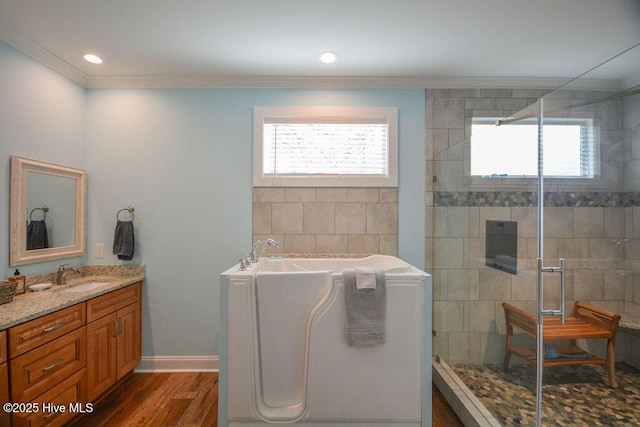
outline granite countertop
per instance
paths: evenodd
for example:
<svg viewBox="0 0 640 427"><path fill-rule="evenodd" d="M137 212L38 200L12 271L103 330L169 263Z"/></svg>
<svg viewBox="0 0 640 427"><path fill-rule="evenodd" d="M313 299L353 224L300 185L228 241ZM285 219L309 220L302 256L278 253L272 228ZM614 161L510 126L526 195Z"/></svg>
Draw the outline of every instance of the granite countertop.
<svg viewBox="0 0 640 427"><path fill-rule="evenodd" d="M143 280L145 276L145 265L128 266L108 265L90 265L79 267L79 274L70 270L66 272L67 284L63 286L52 285L49 289L37 292L31 292L21 295L16 295L11 302L0 305L0 330L4 330L19 324L96 297ZM26 287L36 284L55 281L55 272L26 277ZM74 286L90 282L107 282L108 284L84 292L62 292Z"/></svg>

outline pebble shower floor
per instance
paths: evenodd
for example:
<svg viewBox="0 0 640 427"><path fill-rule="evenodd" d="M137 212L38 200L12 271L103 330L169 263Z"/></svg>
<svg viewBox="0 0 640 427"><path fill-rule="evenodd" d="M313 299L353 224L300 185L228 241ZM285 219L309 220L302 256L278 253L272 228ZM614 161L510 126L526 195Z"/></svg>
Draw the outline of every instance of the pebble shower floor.
<svg viewBox="0 0 640 427"><path fill-rule="evenodd" d="M603 367L585 365L547 368L544 372L543 381L543 408L542 425L549 426L640 426L640 371L624 364L616 364L616 371L619 388L613 389L606 384L606 374ZM512 365L505 374L501 365L461 365L452 366L455 372L482 403L504 426L536 426L536 399L533 390L535 379L535 368L528 365Z"/></svg>

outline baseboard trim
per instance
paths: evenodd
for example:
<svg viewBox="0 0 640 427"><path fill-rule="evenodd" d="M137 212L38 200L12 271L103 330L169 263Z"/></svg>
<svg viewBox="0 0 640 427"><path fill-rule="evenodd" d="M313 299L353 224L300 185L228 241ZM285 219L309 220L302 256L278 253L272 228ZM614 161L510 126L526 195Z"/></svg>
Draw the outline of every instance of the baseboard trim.
<svg viewBox="0 0 640 427"><path fill-rule="evenodd" d="M219 368L219 356L154 356L152 357L142 357L141 361L134 372L141 373L168 372L218 372Z"/></svg>

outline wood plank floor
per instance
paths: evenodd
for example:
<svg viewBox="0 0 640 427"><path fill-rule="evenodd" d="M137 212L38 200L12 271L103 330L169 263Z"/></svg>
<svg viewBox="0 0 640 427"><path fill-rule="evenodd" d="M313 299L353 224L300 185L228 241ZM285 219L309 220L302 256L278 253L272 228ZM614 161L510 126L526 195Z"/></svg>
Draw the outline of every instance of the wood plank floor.
<svg viewBox="0 0 640 427"><path fill-rule="evenodd" d="M79 416L68 425L76 427L128 427L132 426L143 427L178 426L201 427L217 426L218 392L218 373L159 373L155 374L135 373L127 376L107 395L94 404L94 409L92 413ZM433 427L457 427L463 425L437 389L433 386Z"/></svg>

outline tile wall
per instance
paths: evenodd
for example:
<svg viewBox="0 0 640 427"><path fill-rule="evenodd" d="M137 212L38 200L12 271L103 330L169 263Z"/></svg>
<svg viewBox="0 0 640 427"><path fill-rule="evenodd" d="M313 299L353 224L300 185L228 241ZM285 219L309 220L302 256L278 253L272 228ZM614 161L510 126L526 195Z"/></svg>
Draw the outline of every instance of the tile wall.
<svg viewBox="0 0 640 427"><path fill-rule="evenodd" d="M505 328L502 302L507 301L532 313L536 310L537 221L535 180L470 178L468 156L471 118L475 116L502 117L533 103L544 94L543 90L438 90L427 90L427 159L426 225L427 269L434 277L434 351L451 363L502 363ZM586 301L613 311L623 312L626 295L633 294L634 274L624 261L631 231L629 220L635 215L634 195L627 195L628 186L623 185L623 171L629 132L622 131L618 104L608 103L590 108L589 114L597 121L600 131L601 175L595 180L545 180L545 231L544 250L545 266L556 265L559 257L566 258L566 305L570 311L575 300ZM513 275L484 267L485 223L489 219L518 221L518 275ZM557 308L559 291L557 275L545 275L545 308ZM597 353L603 350L599 343L591 342L588 347Z"/></svg>
<svg viewBox="0 0 640 427"><path fill-rule="evenodd" d="M281 248L273 249L269 253L369 254L378 253L397 256L397 188L309 188L255 187L253 194L253 240L270 236L280 243Z"/></svg>
<svg viewBox="0 0 640 427"><path fill-rule="evenodd" d="M434 352L452 363L502 363L505 328L501 303L506 300L534 314L536 307L536 290L537 222L535 181L523 179L482 179L468 177L468 155L471 118L475 116L502 117L534 103L545 90L475 89L427 89L426 94L426 225L426 271L434 275ZM636 96L622 101L605 103L586 111L597 121L600 131L600 176L593 180L545 180L545 265L554 265L560 256L566 259L567 309L571 310L574 300L583 300L617 312L640 315L640 97ZM375 188L276 188L253 188L253 240L273 236L282 246L273 253L372 253L397 254L397 189ZM518 275L511 275L484 266L485 223L489 218L518 221ZM621 335L617 352L620 361L624 346L626 358L640 359L640 333ZM556 308L559 293L558 278L548 275L545 279L545 308ZM587 344L596 353L603 350L597 341Z"/></svg>
<svg viewBox="0 0 640 427"><path fill-rule="evenodd" d="M640 197L637 197L635 205L625 208L625 216L626 232L624 244L625 256L625 269L631 273L626 276L625 286L624 312L640 318ZM623 128L630 142L625 152L625 190L636 195L640 190L640 94L623 99ZM640 331L625 330L624 337L624 361L639 369L640 369Z"/></svg>

